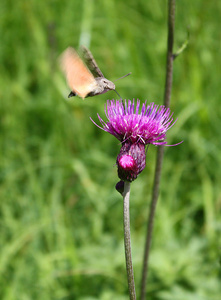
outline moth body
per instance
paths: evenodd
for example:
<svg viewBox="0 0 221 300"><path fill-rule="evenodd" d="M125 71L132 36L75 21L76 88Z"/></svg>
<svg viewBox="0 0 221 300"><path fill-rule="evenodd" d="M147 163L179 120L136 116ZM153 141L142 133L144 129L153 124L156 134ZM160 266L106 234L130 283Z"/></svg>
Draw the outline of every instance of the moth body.
<svg viewBox="0 0 221 300"><path fill-rule="evenodd" d="M105 93L110 90L115 90L115 84L111 81L105 78L98 66L91 53L87 48L82 46L82 50L84 55L85 60L87 61L87 65L90 66L91 72L87 67L77 53L74 48L69 47L61 54L60 61L61 67L66 77L69 86L71 91L68 97L76 96L77 95L83 98L99 95Z"/></svg>

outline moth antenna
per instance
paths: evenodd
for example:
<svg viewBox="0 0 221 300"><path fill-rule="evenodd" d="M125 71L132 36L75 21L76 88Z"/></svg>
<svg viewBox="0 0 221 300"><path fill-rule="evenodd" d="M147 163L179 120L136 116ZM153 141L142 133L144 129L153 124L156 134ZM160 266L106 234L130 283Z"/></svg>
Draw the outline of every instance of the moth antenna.
<svg viewBox="0 0 221 300"><path fill-rule="evenodd" d="M115 80L114 81L114 82L118 80L126 77L132 74L132 72L129 72L129 73Z"/></svg>
<svg viewBox="0 0 221 300"><path fill-rule="evenodd" d="M116 90L114 88L114 90L116 93L120 98L121 100L122 98Z"/></svg>

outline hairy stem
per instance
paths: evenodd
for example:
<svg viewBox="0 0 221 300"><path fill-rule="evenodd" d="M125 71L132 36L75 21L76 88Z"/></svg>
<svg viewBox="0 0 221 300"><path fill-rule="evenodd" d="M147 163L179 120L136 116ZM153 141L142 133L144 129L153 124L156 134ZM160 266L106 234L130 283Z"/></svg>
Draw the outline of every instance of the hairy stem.
<svg viewBox="0 0 221 300"><path fill-rule="evenodd" d="M124 182L124 191L123 195L124 209L124 238L125 250L126 266L127 272L128 286L130 297L131 300L136 300L136 296L134 279L132 262L131 249L130 229L130 221L129 208L130 188L130 183L128 182Z"/></svg>
<svg viewBox="0 0 221 300"><path fill-rule="evenodd" d="M146 300L146 285L148 273L149 255L152 237L152 232L153 232L155 212L159 193L161 174L163 161L164 151L164 146L160 146L158 147L155 173L154 182L151 202L148 220L147 226L147 230L143 262L143 266L141 284L141 293L140 300ZM175 14L175 0L168 0L168 29L167 52L166 75L165 89L164 96L164 105L168 108L170 104L171 92L172 88L173 68L173 44L174 36Z"/></svg>

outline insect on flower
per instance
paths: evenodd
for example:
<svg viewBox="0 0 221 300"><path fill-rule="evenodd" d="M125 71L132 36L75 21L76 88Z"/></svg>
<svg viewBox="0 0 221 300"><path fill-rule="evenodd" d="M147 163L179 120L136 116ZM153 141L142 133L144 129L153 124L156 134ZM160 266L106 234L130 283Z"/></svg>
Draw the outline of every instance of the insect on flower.
<svg viewBox="0 0 221 300"><path fill-rule="evenodd" d="M69 86L71 91L68 98L77 95L84 99L85 97L89 97L105 93L110 90L113 90L120 96L115 89L115 84L111 81L105 78L103 74L99 68L93 56L89 50L85 46L81 46L82 53L85 63L83 61L78 54L74 48L69 47L61 54L60 61L61 68L65 75ZM118 79L124 78L132 73L128 73L128 74Z"/></svg>

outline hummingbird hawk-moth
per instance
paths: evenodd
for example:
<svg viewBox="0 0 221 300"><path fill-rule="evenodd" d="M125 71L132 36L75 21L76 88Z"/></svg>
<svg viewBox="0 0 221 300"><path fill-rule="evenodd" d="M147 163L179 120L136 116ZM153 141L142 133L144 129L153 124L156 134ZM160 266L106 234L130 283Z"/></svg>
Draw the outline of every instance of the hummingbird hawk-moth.
<svg viewBox="0 0 221 300"><path fill-rule="evenodd" d="M115 84L111 81L105 78L103 74L99 68L92 54L85 46L81 46L81 48L85 62L85 64L74 48L68 47L61 55L60 60L61 68L65 75L69 88L70 86L71 91L67 98L77 95L84 99L86 97L98 95L105 93L110 90L113 90L117 93L115 89ZM120 78L126 77L132 73L130 73Z"/></svg>

